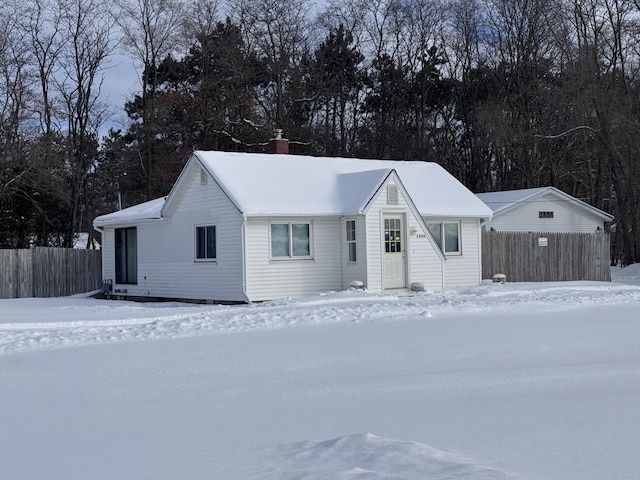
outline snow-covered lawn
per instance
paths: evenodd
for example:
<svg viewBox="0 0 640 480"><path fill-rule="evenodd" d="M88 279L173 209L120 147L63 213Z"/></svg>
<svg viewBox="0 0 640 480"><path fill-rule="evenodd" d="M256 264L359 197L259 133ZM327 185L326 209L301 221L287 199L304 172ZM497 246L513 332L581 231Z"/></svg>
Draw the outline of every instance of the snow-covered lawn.
<svg viewBox="0 0 640 480"><path fill-rule="evenodd" d="M132 303L81 298L0 300L0 479L137 479L409 479L640 480L640 266L614 271L616 283L491 284L445 292L390 296L345 292L245 306Z"/></svg>

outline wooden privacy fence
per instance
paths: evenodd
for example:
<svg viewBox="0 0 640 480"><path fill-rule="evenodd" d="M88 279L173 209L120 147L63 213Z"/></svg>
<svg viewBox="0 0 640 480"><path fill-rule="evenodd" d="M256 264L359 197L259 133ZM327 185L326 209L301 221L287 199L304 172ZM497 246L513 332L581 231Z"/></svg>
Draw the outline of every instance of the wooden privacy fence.
<svg viewBox="0 0 640 480"><path fill-rule="evenodd" d="M37 247L30 249L0 250L0 298L50 297L63 296L93 291L100 288L102 280L101 254L99 250L87 250L64 248Z"/></svg>
<svg viewBox="0 0 640 480"><path fill-rule="evenodd" d="M501 273L506 275L508 281L562 281L577 280L610 281L610 238L608 233L551 233L529 232L499 232L483 231L482 236L482 266L483 278L492 278L493 274Z"/></svg>

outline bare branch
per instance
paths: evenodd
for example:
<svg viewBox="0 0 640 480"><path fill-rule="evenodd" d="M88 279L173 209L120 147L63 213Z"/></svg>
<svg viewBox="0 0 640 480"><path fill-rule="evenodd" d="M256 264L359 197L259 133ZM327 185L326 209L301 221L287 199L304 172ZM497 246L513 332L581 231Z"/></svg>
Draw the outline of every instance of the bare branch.
<svg viewBox="0 0 640 480"><path fill-rule="evenodd" d="M578 130L582 130L584 129L589 130L595 133L597 133L597 131L591 127L584 125L580 126L578 126L556 135L537 135L539 134L533 135L537 138L551 139L555 139L560 138L573 132Z"/></svg>

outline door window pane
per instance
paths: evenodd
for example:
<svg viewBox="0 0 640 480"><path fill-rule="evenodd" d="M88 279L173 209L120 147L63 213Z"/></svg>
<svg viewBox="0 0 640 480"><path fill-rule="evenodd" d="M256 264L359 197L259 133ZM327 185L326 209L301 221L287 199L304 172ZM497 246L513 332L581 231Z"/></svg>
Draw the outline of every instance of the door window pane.
<svg viewBox="0 0 640 480"><path fill-rule="evenodd" d="M384 221L385 229L384 233L385 239L385 253L402 253L401 226L401 219L385 219Z"/></svg>

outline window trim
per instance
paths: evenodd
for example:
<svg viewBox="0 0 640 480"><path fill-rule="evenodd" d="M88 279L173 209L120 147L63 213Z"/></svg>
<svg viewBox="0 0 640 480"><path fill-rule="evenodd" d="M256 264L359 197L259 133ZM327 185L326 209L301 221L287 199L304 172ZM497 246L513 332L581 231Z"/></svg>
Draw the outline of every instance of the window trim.
<svg viewBox="0 0 640 480"><path fill-rule="evenodd" d="M194 227L194 261L197 262L209 262L209 263L217 261L217 228L216 224L195 224ZM214 257L207 257L207 229L213 227L214 231ZM205 229L205 257L198 257L198 229L203 228Z"/></svg>
<svg viewBox="0 0 640 480"><path fill-rule="evenodd" d="M300 219L302 220L270 221L268 230L269 240L269 256L270 260L277 261L313 260L313 225L312 221ZM287 225L288 233L288 255L284 256L273 255L273 245L272 226L274 225ZM307 225L309 233L308 232L309 255L293 255L293 225Z"/></svg>
<svg viewBox="0 0 640 480"><path fill-rule="evenodd" d="M436 241L442 252L446 256L462 256L462 244L461 221L444 221L434 222L430 221L426 222L428 227L431 225L440 225L440 238L436 238L436 234L435 236L429 227L430 232ZM446 251L446 240L445 225L447 224L455 224L457 228L458 249L454 251Z"/></svg>
<svg viewBox="0 0 640 480"><path fill-rule="evenodd" d="M345 219L345 236L347 255L346 254L347 263L351 264L355 264L358 260L357 231L357 221L354 219ZM353 225L353 239L349 239L349 235L350 231L349 225L351 222ZM350 245L353 245L353 260L351 257L352 250Z"/></svg>

